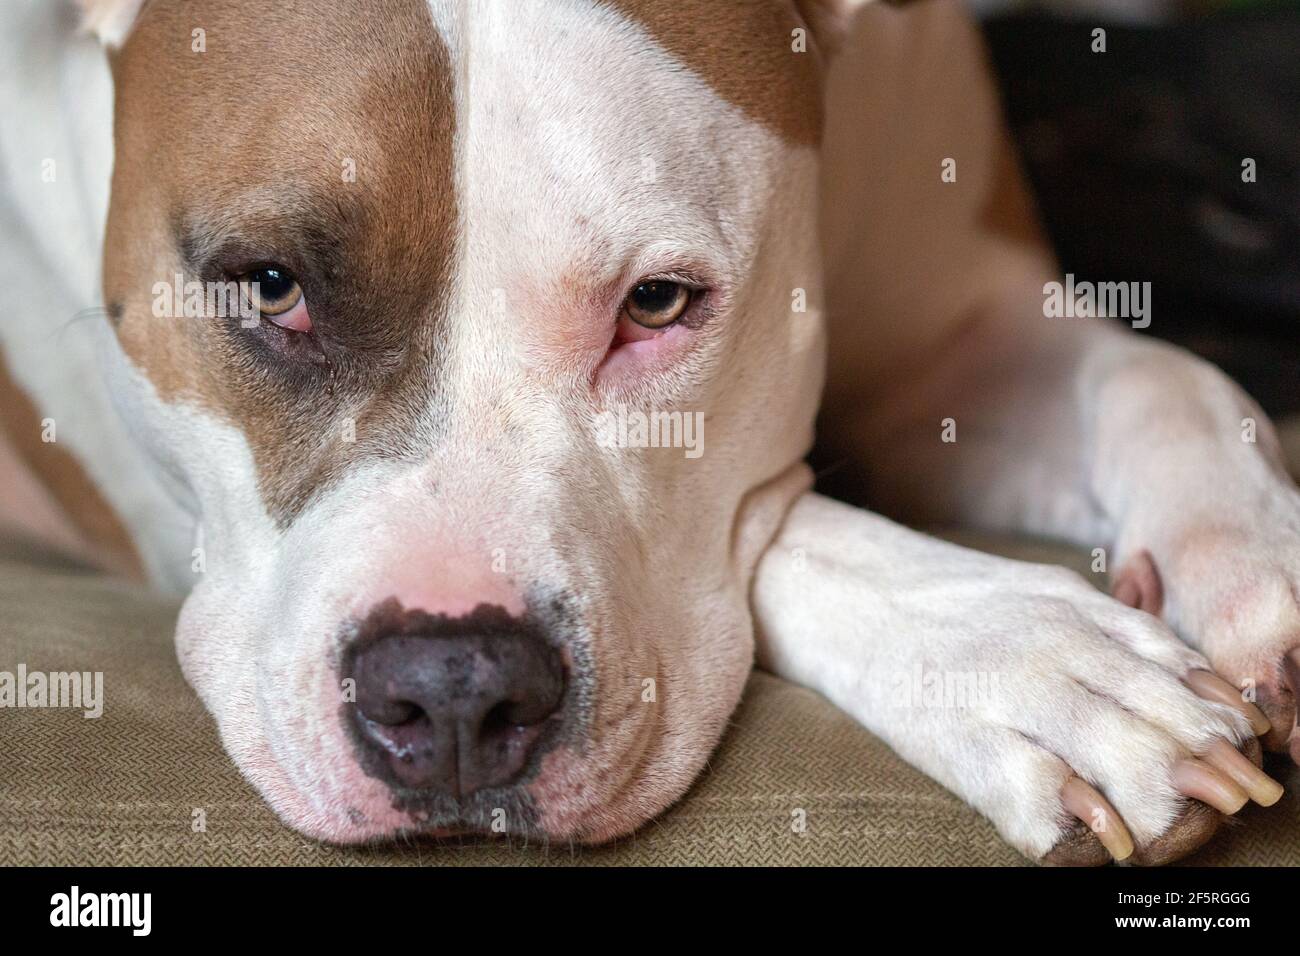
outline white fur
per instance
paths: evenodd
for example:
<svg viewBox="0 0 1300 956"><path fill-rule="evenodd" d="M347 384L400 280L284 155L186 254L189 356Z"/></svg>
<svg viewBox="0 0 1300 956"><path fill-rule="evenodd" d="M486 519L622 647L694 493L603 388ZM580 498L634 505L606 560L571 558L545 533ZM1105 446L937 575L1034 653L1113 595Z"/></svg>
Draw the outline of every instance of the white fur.
<svg viewBox="0 0 1300 956"><path fill-rule="evenodd" d="M84 28L96 36L107 46L113 48L120 47L125 41L145 0L80 0L84 13Z"/></svg>
<svg viewBox="0 0 1300 956"><path fill-rule="evenodd" d="M957 547L811 493L799 501L756 572L754 596L760 664L828 696L912 762L987 815L1009 842L1033 859L1048 853L1074 821L1063 815L1058 791L1069 775L1078 774L1106 794L1140 845L1165 832L1186 802L1169 782L1174 761L1202 751L1219 736L1243 741L1250 730L1239 713L1196 697L1180 680L1190 670L1208 665L1153 617L1121 606L1069 571L1002 559ZM947 681L978 677L979 694L931 699L912 690L916 673Z"/></svg>
<svg viewBox="0 0 1300 956"><path fill-rule="evenodd" d="M42 415L53 419L58 443L77 459L127 527L153 582L169 590L184 589L193 523L161 485L153 464L130 437L131 415L116 415L112 402L131 399L125 389L111 390L106 371L120 354L101 309L100 260L112 157L111 127L112 91L108 67L96 42L76 31L75 10L46 0L13 0L0 11L0 58L10 66L0 74L0 99L6 119L0 134L0 219L8 225L0 233L0 286L6 292L0 342L15 381L38 400ZM53 162L54 182L43 181L47 160Z"/></svg>

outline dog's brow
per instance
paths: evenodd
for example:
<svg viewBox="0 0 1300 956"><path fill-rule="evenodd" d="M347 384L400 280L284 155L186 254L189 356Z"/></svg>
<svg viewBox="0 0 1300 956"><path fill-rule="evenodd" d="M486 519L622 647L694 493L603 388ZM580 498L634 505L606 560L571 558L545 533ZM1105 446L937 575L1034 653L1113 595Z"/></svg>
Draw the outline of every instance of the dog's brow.
<svg viewBox="0 0 1300 956"><path fill-rule="evenodd" d="M251 206L231 205L241 211L237 218L223 209L214 212L177 214L172 217L175 239L185 268L198 276L215 272L222 260L241 259L248 262L259 260L275 261L303 272L311 271L325 276L336 275L342 249L349 236L353 218L341 204L290 189L278 197L260 191L257 204Z"/></svg>
<svg viewBox="0 0 1300 956"><path fill-rule="evenodd" d="M178 222L174 229L183 265L191 273L200 273L206 271L207 266L216 256L218 251L228 238L228 234L208 223Z"/></svg>

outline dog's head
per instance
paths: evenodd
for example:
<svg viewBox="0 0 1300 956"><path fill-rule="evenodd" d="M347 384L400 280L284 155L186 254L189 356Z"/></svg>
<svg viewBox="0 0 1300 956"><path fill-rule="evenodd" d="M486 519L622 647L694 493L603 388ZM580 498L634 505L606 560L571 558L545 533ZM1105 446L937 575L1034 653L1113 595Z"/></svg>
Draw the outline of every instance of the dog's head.
<svg viewBox="0 0 1300 956"><path fill-rule="evenodd" d="M597 841L628 831L679 797L715 746L751 668L752 640L747 590L753 566L802 482L823 367L816 198L821 57L848 0L430 0L186 3L169 0L96 0L90 12L115 48L115 167L105 253L105 296L124 360L116 372L123 411L198 517L195 580L176 634L183 670L218 720L226 748L289 825L327 840L358 841L409 830L488 829Z"/></svg>

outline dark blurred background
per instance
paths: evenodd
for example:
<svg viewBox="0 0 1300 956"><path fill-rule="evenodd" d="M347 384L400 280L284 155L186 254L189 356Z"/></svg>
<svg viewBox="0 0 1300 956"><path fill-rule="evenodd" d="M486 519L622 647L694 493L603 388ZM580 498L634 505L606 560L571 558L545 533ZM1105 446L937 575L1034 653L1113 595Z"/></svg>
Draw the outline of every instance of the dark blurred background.
<svg viewBox="0 0 1300 956"><path fill-rule="evenodd" d="M1244 385L1275 416L1300 412L1300 0L1180 3L1176 0L970 0L983 21L1014 133L1065 271L1082 280L1151 280L1155 313L1148 333L1175 341L1214 361ZM1092 31L1106 29L1106 53L1092 53ZM1243 160L1255 160L1256 182L1243 182Z"/></svg>

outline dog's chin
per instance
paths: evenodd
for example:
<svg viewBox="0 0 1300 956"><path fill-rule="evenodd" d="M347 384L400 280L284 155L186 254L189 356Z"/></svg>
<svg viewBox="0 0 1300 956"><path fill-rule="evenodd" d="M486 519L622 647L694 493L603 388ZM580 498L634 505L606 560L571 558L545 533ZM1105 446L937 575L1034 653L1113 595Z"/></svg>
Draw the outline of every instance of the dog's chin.
<svg viewBox="0 0 1300 956"><path fill-rule="evenodd" d="M284 825L311 839L340 846L378 845L397 842L407 843L414 839L455 840L486 838L522 838L544 842L569 842L588 845L605 843L635 832L678 798L682 792L665 792L656 799L640 793L634 800L619 800L608 806L593 807L583 799L543 806L514 795L504 798L483 793L462 801L395 792L370 805L355 800L352 805L332 811L323 809L321 800L313 795L284 793L257 787Z"/></svg>
<svg viewBox="0 0 1300 956"><path fill-rule="evenodd" d="M397 789L368 775L350 755L323 762L335 769L304 787L293 782L267 746L231 748L238 766L284 824L310 839L341 846L376 845L420 839L439 840L501 837L591 845L605 843L629 835L653 819L683 795L711 749L702 740L698 760L654 767L646 775L643 760L658 748L658 741L639 754L624 754L622 761L595 767L590 758L563 746L548 754L534 778L518 788L482 791L463 799Z"/></svg>

